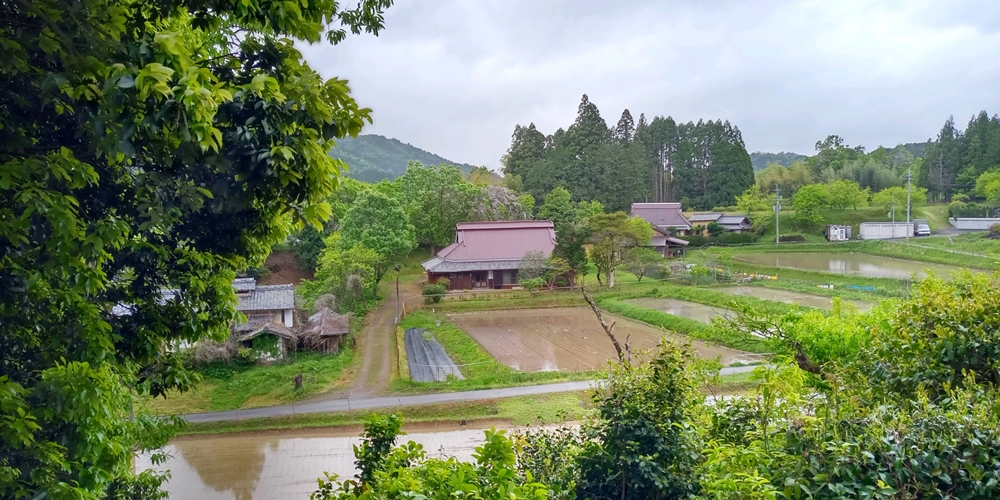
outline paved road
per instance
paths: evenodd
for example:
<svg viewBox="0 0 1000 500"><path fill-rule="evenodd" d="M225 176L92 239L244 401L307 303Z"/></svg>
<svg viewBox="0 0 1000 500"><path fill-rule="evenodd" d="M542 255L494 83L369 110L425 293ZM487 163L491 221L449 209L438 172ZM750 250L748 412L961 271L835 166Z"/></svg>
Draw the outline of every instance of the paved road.
<svg viewBox="0 0 1000 500"><path fill-rule="evenodd" d="M240 410L182 415L188 422L209 422L274 417L302 414L425 405L462 401L471 401L550 393L583 391L592 388L593 381L578 381L571 382L471 391L391 397L379 397L354 399L350 398ZM721 370L722 376L752 371L756 366L742 366L740 367L726 367Z"/></svg>

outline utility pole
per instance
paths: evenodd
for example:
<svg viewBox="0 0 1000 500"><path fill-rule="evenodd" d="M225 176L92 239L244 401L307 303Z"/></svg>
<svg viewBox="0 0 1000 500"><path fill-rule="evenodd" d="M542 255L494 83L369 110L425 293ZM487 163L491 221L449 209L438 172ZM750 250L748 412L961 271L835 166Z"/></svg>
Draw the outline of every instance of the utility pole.
<svg viewBox="0 0 1000 500"><path fill-rule="evenodd" d="M780 242L780 220L779 213L782 208L780 202L781 202L780 187L779 185L775 185L776 200L774 206L776 225L776 247Z"/></svg>
<svg viewBox="0 0 1000 500"><path fill-rule="evenodd" d="M908 243L910 233L913 229L913 226L911 224L911 168L912 167L908 166L908 172L906 176L907 180L907 221L906 240Z"/></svg>

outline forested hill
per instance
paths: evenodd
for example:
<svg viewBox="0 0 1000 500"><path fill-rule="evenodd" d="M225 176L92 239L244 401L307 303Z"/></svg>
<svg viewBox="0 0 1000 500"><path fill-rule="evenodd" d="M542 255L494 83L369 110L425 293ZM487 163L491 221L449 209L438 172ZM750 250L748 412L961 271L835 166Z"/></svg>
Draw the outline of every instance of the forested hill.
<svg viewBox="0 0 1000 500"><path fill-rule="evenodd" d="M446 164L459 167L463 172L469 172L473 166L468 164L454 162L399 140L378 135L359 135L356 139L346 138L337 140L337 148L331 151L332 156L343 159L349 166L348 176L366 182L377 182L383 179L393 179L405 173L408 162L412 160L419 161L425 165L433 165Z"/></svg>
<svg viewBox="0 0 1000 500"><path fill-rule="evenodd" d="M805 160L807 156L791 152L770 153L757 151L750 154L752 164L755 171L764 169L768 164L778 164L786 167L791 166L793 162Z"/></svg>

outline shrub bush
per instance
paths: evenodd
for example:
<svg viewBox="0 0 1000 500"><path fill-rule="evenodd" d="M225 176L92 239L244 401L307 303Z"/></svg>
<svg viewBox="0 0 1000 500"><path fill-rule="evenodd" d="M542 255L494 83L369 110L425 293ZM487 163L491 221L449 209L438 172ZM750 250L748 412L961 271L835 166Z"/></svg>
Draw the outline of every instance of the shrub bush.
<svg viewBox="0 0 1000 500"><path fill-rule="evenodd" d="M741 244L752 243L756 241L756 237L751 233L728 233L723 235L719 240L721 243L732 244Z"/></svg>
<svg viewBox="0 0 1000 500"><path fill-rule="evenodd" d="M781 235L779 238L779 242L787 242L791 243L800 242L806 242L805 236L798 234L792 234L790 235Z"/></svg>
<svg viewBox="0 0 1000 500"><path fill-rule="evenodd" d="M438 283L428 284L424 286L422 295L424 296L425 302L426 304L439 303L447 290L445 286Z"/></svg>
<svg viewBox="0 0 1000 500"><path fill-rule="evenodd" d="M445 291L446 291L451 288L450 287L451 283L450 279L449 279L445 277L439 277L436 281L435 283L444 287Z"/></svg>
<svg viewBox="0 0 1000 500"><path fill-rule="evenodd" d="M957 217L958 215L967 205L964 201L956 200L951 202L948 206L948 217Z"/></svg>
<svg viewBox="0 0 1000 500"><path fill-rule="evenodd" d="M693 235L682 236L679 238L688 241L691 247L700 247L705 245L710 242L709 238L695 234L691 234Z"/></svg>

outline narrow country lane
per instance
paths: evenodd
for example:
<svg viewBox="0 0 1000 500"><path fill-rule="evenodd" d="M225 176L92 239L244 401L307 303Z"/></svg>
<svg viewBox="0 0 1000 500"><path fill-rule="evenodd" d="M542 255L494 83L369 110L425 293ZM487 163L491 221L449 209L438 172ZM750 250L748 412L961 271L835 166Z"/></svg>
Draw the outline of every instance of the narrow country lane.
<svg viewBox="0 0 1000 500"><path fill-rule="evenodd" d="M595 381L576 381L559 383L469 391L402 396L393 396L337 399L241 410L182 415L188 422L209 422L273 417L328 412L426 405L462 401L471 401L550 393L583 391L591 388ZM720 374L727 375L752 371L758 366L723 367Z"/></svg>
<svg viewBox="0 0 1000 500"><path fill-rule="evenodd" d="M380 293L384 294L385 300L378 308L370 313L365 327L358 337L358 351L363 357L355 383L347 392L349 398L365 398L387 394L392 367L395 362L395 353L393 345L393 326L398 307L395 289L395 279L383 283ZM420 294L420 284L413 282L400 282L400 299L404 300L408 297Z"/></svg>

